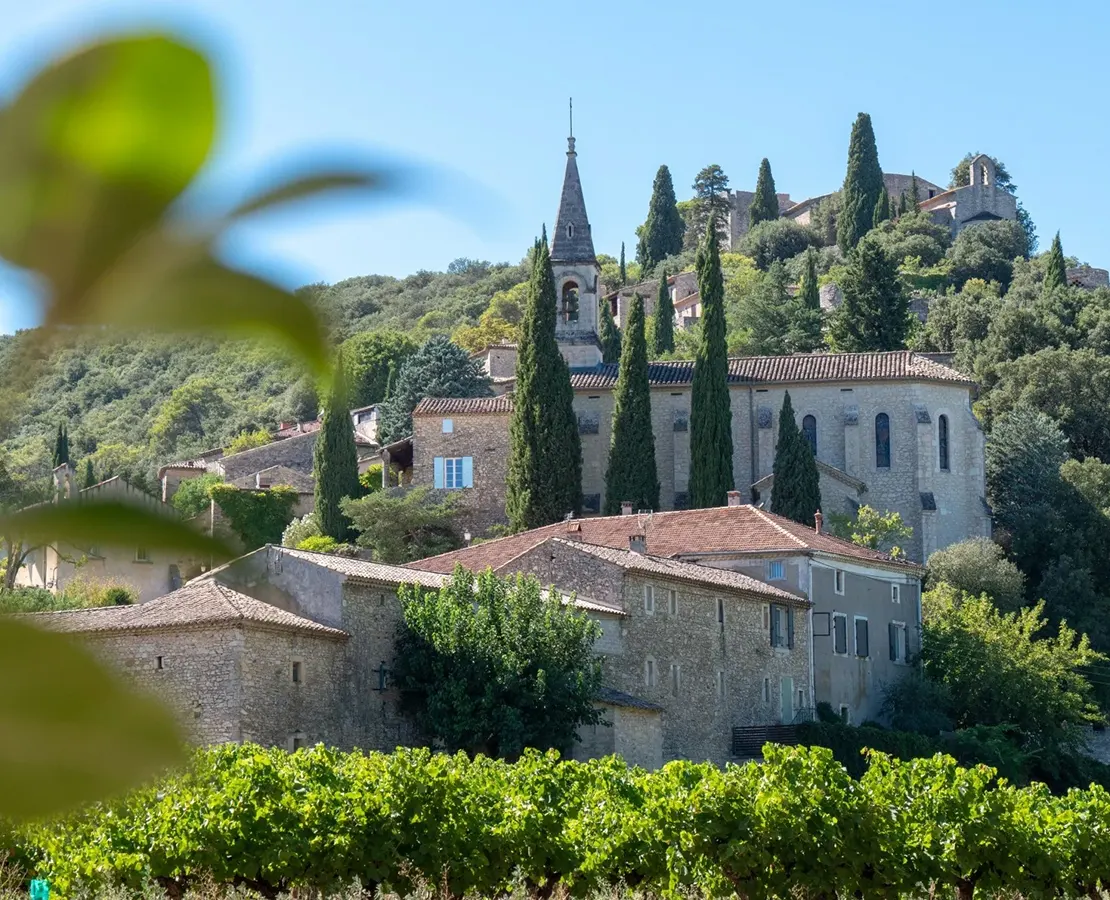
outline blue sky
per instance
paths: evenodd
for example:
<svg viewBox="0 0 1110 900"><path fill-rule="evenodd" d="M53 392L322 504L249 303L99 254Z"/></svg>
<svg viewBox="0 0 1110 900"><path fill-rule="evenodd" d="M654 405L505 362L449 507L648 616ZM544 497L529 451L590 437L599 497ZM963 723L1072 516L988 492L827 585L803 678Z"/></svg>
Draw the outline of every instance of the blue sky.
<svg viewBox="0 0 1110 900"><path fill-rule="evenodd" d="M343 0L119 0L0 0L0 94L6 95L48 54L114 28L168 24L212 50L227 102L212 177L232 185L293 154L330 148L419 163L433 173L407 201L336 203L283 216L236 234L225 251L231 260L292 285L372 273L404 275L422 268L441 269L456 256L516 261L555 212L564 162L567 97L574 96L580 170L598 251L616 254L623 239L631 251L657 166L669 164L682 199L699 167L718 162L737 188L752 188L760 158L769 157L779 189L798 199L835 189L843 177L850 126L858 110L872 114L883 170L916 173L945 185L952 164L969 149L985 151L1006 161L1045 246L1059 228L1068 254L1107 268L1110 260L1105 234L1110 192L1104 159L1110 143L1110 95L1104 70L1110 26L1110 4L1085 0L904 3L899 0L797 0L777 3L568 0L558 3ZM0 333L34 322L33 308L11 281L0 281Z"/></svg>

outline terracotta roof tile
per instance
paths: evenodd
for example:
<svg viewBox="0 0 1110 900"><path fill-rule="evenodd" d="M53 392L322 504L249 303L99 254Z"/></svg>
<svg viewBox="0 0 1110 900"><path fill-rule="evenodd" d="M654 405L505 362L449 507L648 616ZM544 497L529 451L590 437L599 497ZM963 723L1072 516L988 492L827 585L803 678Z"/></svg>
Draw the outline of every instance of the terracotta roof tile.
<svg viewBox="0 0 1110 900"><path fill-rule="evenodd" d="M413 415L455 415L478 414L509 414L512 410L512 395L499 395L501 396L474 398L423 398L414 409Z"/></svg>
<svg viewBox="0 0 1110 900"><path fill-rule="evenodd" d="M250 623L290 630L304 631L334 638L346 638L346 633L294 614L235 591L210 578L202 578L158 599L138 605L27 614L26 621L53 631L80 633L130 631L204 625L230 625Z"/></svg>
<svg viewBox="0 0 1110 900"><path fill-rule="evenodd" d="M656 512L645 523L648 553L653 557L686 558L708 557L733 553L759 555L783 553L817 553L898 571L920 573L920 566L834 537L749 505L680 511ZM640 517L610 516L562 522L418 561L408 564L423 571L449 573L458 562L472 570L500 569L513 559L547 539L553 537L627 551L630 524L638 528Z"/></svg>

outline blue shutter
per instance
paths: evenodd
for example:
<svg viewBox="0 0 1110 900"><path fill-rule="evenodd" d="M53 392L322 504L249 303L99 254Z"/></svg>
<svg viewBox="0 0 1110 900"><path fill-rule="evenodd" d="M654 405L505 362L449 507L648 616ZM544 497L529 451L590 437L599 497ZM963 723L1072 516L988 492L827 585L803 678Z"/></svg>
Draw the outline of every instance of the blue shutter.
<svg viewBox="0 0 1110 900"><path fill-rule="evenodd" d="M473 457L462 457L462 487L469 488L473 487Z"/></svg>
<svg viewBox="0 0 1110 900"><path fill-rule="evenodd" d="M787 627L788 631L787 642L787 648L794 649L794 610L791 608L787 608Z"/></svg>
<svg viewBox="0 0 1110 900"><path fill-rule="evenodd" d="M442 489L445 483L444 468L444 458L440 457L436 457L434 460L434 487Z"/></svg>

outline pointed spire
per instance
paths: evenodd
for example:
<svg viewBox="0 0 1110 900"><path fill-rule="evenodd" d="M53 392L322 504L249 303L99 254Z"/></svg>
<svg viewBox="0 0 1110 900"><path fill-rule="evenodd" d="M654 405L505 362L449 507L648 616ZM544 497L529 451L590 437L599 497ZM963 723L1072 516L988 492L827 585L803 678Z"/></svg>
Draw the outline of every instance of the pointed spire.
<svg viewBox="0 0 1110 900"><path fill-rule="evenodd" d="M595 263L596 258L576 160L575 141L573 134L573 109L571 104L570 133L568 137L567 161L559 209L556 219L551 245L551 261L565 263L582 262Z"/></svg>

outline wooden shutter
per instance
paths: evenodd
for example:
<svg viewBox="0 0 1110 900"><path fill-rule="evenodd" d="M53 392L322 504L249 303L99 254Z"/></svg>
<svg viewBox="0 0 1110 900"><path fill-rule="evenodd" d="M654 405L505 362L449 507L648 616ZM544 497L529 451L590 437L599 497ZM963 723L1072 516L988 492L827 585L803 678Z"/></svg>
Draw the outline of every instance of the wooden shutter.
<svg viewBox="0 0 1110 900"><path fill-rule="evenodd" d="M790 607L786 608L787 626L787 647L792 650L794 646L794 610Z"/></svg>
<svg viewBox="0 0 1110 900"><path fill-rule="evenodd" d="M441 457L434 457L434 487L440 489L444 488L445 482L445 460Z"/></svg>
<svg viewBox="0 0 1110 900"><path fill-rule="evenodd" d="M473 487L473 458L468 456L462 458L462 485L465 489Z"/></svg>
<svg viewBox="0 0 1110 900"><path fill-rule="evenodd" d="M898 657L897 650L897 626L893 623L888 623L889 647L889 657L891 661L897 661Z"/></svg>

